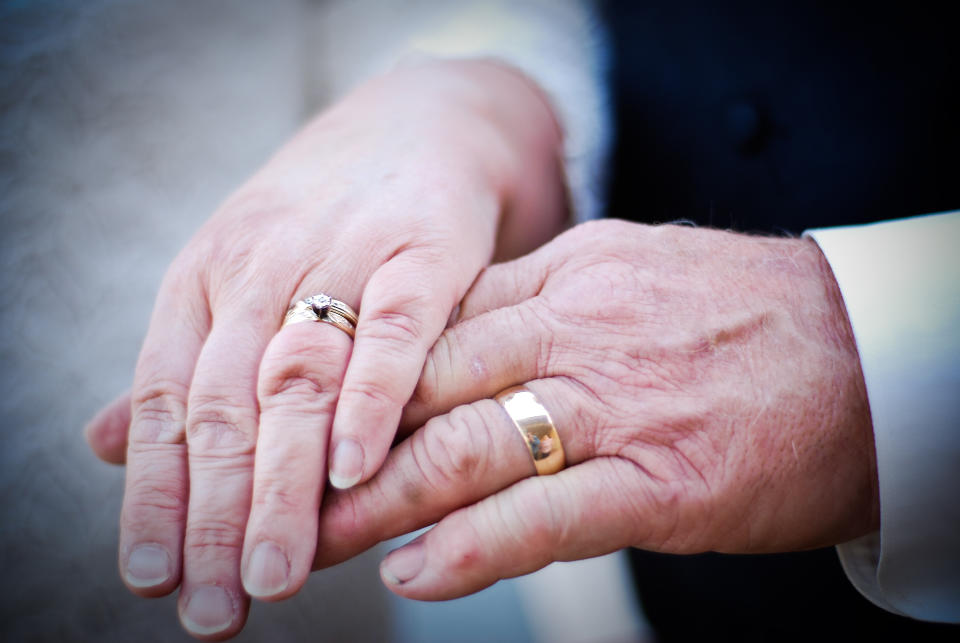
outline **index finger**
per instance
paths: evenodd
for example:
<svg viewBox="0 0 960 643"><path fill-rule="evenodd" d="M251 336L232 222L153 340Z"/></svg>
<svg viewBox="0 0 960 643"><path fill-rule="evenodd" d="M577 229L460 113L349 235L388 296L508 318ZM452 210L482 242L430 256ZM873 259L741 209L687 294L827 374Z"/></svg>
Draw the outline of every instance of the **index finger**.
<svg viewBox="0 0 960 643"><path fill-rule="evenodd" d="M364 291L353 351L343 382L331 433L330 483L335 487L345 489L367 480L379 469L392 443L403 407L414 390L429 348L443 330L457 295L449 272L429 282L423 279L432 256L419 257L414 251L399 255L381 266L370 279Z"/></svg>

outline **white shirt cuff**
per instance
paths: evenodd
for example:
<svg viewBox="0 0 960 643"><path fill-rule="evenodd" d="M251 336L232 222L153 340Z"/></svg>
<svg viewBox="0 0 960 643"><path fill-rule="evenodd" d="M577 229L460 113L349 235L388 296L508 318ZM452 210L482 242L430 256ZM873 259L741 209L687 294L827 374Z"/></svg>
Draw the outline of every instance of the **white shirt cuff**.
<svg viewBox="0 0 960 643"><path fill-rule="evenodd" d="M816 241L829 262L842 293L857 344L869 400L877 455L881 519L880 531L837 547L841 561L850 581L872 602L890 611L929 621L960 622L960 211L868 225L812 230L805 233Z"/></svg>

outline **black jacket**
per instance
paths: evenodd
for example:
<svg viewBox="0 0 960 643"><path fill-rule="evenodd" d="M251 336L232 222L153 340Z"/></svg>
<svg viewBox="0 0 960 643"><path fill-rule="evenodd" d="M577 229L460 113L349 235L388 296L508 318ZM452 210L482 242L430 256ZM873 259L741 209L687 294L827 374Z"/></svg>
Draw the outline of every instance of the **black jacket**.
<svg viewBox="0 0 960 643"><path fill-rule="evenodd" d="M952 4L835 2L679 1L610 2L605 6L613 40L612 73L617 134L610 197L610 215L644 221L668 221L684 217L703 224L746 231L801 230L811 227L863 222L960 208L960 32L945 9Z"/></svg>

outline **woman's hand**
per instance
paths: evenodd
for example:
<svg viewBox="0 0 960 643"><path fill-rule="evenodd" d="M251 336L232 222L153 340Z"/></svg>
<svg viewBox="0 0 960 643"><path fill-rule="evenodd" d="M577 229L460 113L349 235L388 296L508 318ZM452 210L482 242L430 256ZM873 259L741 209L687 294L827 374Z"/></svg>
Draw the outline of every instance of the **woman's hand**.
<svg viewBox="0 0 960 643"><path fill-rule="evenodd" d="M366 84L311 123L215 213L172 264L160 290L129 395L100 413L87 432L106 458L120 460L126 423L131 419L125 456L128 467L121 523L119 563L124 581L137 594L157 597L181 585L179 608L184 627L197 636L228 637L242 628L250 595L274 600L299 590L314 560L318 511L325 482L329 440L332 483L345 488L372 477L386 456L405 403L413 392L426 355L475 277L492 258L525 252L561 229L566 215L560 160L560 134L544 99L520 74L486 62L431 62L402 68ZM319 322L279 326L290 303L323 291L360 310L355 342L337 327Z"/></svg>
<svg viewBox="0 0 960 643"><path fill-rule="evenodd" d="M379 473L368 484L345 492L332 492L321 515L317 567L335 564L382 540L440 521L433 529L387 557L381 569L384 580L398 594L417 599L445 599L474 592L498 580L534 571L555 560L581 559L632 546L667 552L767 552L801 549L846 541L877 527L879 516L872 431L858 357L841 298L828 265L813 241L802 239L770 239L676 226L647 227L613 220L580 225L529 256L485 269L462 303L459 322L445 332L432 350L403 424L411 428L427 422L393 450ZM489 397L516 383L528 385L552 415L566 453L568 469L536 478L529 453L506 412Z"/></svg>

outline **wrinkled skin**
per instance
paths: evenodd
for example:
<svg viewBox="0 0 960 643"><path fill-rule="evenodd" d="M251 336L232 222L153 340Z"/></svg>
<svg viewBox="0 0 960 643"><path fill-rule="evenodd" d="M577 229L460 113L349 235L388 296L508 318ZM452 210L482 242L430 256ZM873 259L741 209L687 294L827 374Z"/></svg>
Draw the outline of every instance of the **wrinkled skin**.
<svg viewBox="0 0 960 643"><path fill-rule="evenodd" d="M532 572L555 560L581 559L632 546L673 553L789 551L840 543L876 529L879 519L875 455L867 402L856 348L839 292L825 259L811 240L758 238L710 230L603 221L580 225L530 255L485 269L464 299L457 323L444 332L429 354L420 381L401 421L406 438L391 451L379 473L365 484L346 491L329 490L320 517L316 569L339 563L381 541L437 522L437 526L386 557L380 572L388 588L405 597L436 601L475 592L501 579ZM567 469L539 478L510 418L491 397L504 388L525 382L552 414L566 452ZM123 441L123 422L101 435Z"/></svg>
<svg viewBox="0 0 960 643"><path fill-rule="evenodd" d="M183 537L188 469L191 486L186 551L210 557L243 602L236 552L256 540L269 521L300 535L293 581L270 598L286 597L301 584L312 556L315 569L338 563L385 539L440 521L433 529L386 558L381 570L385 583L401 596L442 600L476 591L502 578L528 573L555 560L579 559L633 546L676 553L786 551L839 543L877 528L879 515L871 424L856 349L837 286L824 258L811 240L762 238L691 228L606 221L580 225L528 256L484 269L462 301L456 323L440 335L448 314L493 250L492 212L516 209L462 197L485 192L442 189L433 213L472 209L438 236L435 225L411 226L411 239L434 238L455 258L434 274L442 285L448 272L458 278L437 297L433 322L405 350L380 347L381 371L409 383L392 401L408 401L401 418L398 403L361 425L371 427L362 444L382 444L383 468L374 457L357 487L328 491L316 523L328 426L336 443L344 398L334 410L336 389L357 396L356 414L380 408L378 389L349 383L363 344L363 325L399 317L368 314L382 300L396 302L392 288L373 289L378 274L404 246L371 213L386 211L410 224L434 189L396 193L362 204L343 196L343 167L327 166L338 178L331 193L304 192L318 172L295 183L295 163L264 182L275 196L312 194L339 205L320 229L325 252L310 254L319 241L303 242L303 221L258 229L246 255L229 246L212 253L218 235L202 231L164 287L152 329L199 328L191 342L172 335L146 347L135 386L123 533L167 525L168 543ZM536 393L555 420L569 466L558 474L536 478L530 457L505 411L490 398L508 386L525 383ZM345 335L325 324L298 324L272 337L288 301L322 288L361 308L360 330L346 377L342 373L350 347ZM239 393L218 383L211 394L195 392L199 376L177 397L144 394L154 363L172 362L184 373L228 363ZM122 460L130 408L121 400L92 421L87 437L102 458ZM201 322L222 304L231 335L221 342ZM262 471L296 471L285 480L296 493L262 482ZM258 343L238 342L238 326L263 324ZM244 267L230 279L212 279L208 265ZM244 541L240 511L252 487L253 509ZM175 588L179 576L137 592L152 596ZM362 131L345 129L335 148L348 150ZM250 475L257 417L249 409L260 409L255 481ZM189 558L184 564L184 594L196 586ZM248 221L271 220L272 207L252 209ZM386 452L398 417L405 440ZM211 637L229 636L243 624L237 620ZM209 401L241 398L224 412ZM325 277L299 289L304 272ZM292 274L289 291L277 294L276 284ZM291 523L268 505L293 510ZM305 255L321 263L296 271ZM358 190L359 202L384 190ZM215 481L231 501L209 491ZM132 537L123 535L121 565ZM140 492L162 499L151 507ZM164 309L185 317L172 324ZM402 159L412 140L394 150ZM259 400L253 384L259 363ZM433 260L413 263L427 271Z"/></svg>
<svg viewBox="0 0 960 643"><path fill-rule="evenodd" d="M873 438L858 356L837 286L819 249L808 239L769 239L675 226L649 227L613 220L580 225L531 255L486 269L463 301L459 321L435 344L403 422L408 429L427 422L393 450L380 473L364 486L331 494L321 515L317 567L338 563L381 540L439 521L434 528L384 559L382 579L398 594L417 599L444 599L474 592L498 580L534 571L554 560L581 559L633 546L666 552L772 552L802 549L843 542L877 528L879 517ZM508 415L490 398L503 388L525 382L552 414L567 455L567 470L538 478Z"/></svg>
<svg viewBox="0 0 960 643"><path fill-rule="evenodd" d="M315 556L318 513L327 476L326 463L332 458L331 481L344 488L370 479L387 455L404 405L412 394L428 352L478 273L493 258L516 256L546 241L565 225L566 207L560 158L561 136L543 95L518 73L488 62L427 62L404 66L368 82L310 123L217 211L173 262L162 284L130 393L104 409L88 426L88 439L102 458L128 463L118 558L122 576L132 591L144 596L162 596L180 586L179 613L185 628L197 637L229 638L243 627L251 595L269 600L290 596L303 585ZM360 310L356 340L328 323L301 323L279 328L290 303L323 291Z"/></svg>

